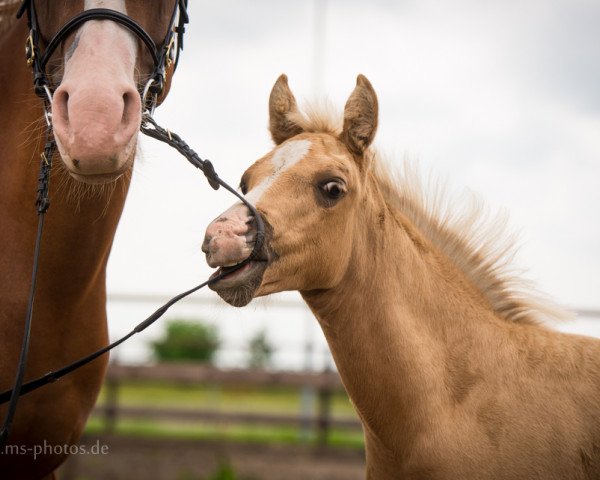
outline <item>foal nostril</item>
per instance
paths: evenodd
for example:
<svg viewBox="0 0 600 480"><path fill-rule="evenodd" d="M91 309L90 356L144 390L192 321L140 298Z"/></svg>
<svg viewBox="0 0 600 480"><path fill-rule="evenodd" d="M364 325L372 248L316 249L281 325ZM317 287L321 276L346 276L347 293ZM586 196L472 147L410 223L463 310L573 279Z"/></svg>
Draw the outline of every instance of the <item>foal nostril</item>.
<svg viewBox="0 0 600 480"><path fill-rule="evenodd" d="M212 237L207 235L208 236L205 236L201 249L202 252L206 254L210 253L209 252L209 246L212 239Z"/></svg>

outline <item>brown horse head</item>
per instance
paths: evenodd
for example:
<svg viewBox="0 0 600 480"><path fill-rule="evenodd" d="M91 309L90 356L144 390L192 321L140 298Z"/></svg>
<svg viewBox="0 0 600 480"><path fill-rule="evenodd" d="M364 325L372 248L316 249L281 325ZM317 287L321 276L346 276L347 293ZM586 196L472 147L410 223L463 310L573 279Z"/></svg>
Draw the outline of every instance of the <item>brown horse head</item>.
<svg viewBox="0 0 600 480"><path fill-rule="evenodd" d="M61 156L70 174L78 180L88 183L102 183L114 180L131 167L135 153L142 112L140 92L153 67L151 55L145 45L127 28L111 20L91 20L84 23L66 39L53 55L48 65L48 73L55 90L52 103L54 133ZM109 8L125 14L138 23L152 38L158 47L162 44L168 31L176 0L156 0L150 9L142 0L85 0L65 2L44 1L36 0L35 4L41 33L42 48L67 21L83 10L94 8Z"/></svg>
<svg viewBox="0 0 600 480"><path fill-rule="evenodd" d="M369 174L371 158L368 148L376 133L378 114L377 96L367 78L359 74L356 86L345 106L342 128L316 131L310 129L297 109L296 102L288 86L287 77L282 74L272 89L269 105L271 135L277 147L246 170L242 178L241 190L262 215L267 225L267 242L262 257L213 284L211 288L229 303L238 306L246 305L254 297L286 290L304 291L331 288L340 281L352 256L356 216L352 214L359 207L366 178ZM208 226L203 246L210 267L228 266L241 262L251 253L253 245L252 219L247 208L240 203L233 206Z"/></svg>

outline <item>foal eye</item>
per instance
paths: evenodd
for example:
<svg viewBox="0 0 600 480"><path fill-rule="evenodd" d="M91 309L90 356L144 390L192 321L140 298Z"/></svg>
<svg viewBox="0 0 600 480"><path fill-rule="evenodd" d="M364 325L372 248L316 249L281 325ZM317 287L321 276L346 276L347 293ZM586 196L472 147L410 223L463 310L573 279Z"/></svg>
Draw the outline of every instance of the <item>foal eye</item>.
<svg viewBox="0 0 600 480"><path fill-rule="evenodd" d="M322 184L320 188L326 197L331 200L337 200L341 198L346 192L345 185L337 180L333 180Z"/></svg>

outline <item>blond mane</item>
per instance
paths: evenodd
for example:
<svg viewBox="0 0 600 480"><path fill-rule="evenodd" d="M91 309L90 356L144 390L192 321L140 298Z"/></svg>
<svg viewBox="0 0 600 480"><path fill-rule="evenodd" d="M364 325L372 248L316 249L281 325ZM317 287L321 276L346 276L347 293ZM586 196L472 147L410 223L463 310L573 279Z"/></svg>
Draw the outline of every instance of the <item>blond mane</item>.
<svg viewBox="0 0 600 480"><path fill-rule="evenodd" d="M437 182L424 182L413 164L407 161L399 171L391 171L374 148L370 148L368 154L372 155L374 176L389 204L406 215L423 234L453 262L482 293L496 313L508 321L531 324L538 324L547 320L560 321L570 318L571 314L554 304L537 291L530 282L522 278L522 273L511 266L511 262L517 250L514 236L506 235L506 216L498 215L492 217L478 198L473 193L467 201L458 202L449 198L446 190ZM340 135L342 128L342 116L332 108L329 102L325 102L323 107L311 104L304 108L304 112L296 111L288 115L289 120L307 132Z"/></svg>

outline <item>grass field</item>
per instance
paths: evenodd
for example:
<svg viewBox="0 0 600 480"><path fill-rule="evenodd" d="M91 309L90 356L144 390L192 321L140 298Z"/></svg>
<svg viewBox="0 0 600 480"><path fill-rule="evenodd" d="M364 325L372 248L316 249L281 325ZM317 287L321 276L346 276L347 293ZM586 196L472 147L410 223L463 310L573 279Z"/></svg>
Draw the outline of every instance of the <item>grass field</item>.
<svg viewBox="0 0 600 480"><path fill-rule="evenodd" d="M303 398L298 390L282 388L253 389L204 385L178 386L154 382L131 382L120 384L118 392L118 406L143 407L216 411L224 413L238 413L299 415L302 409ZM316 441L316 433L311 430L303 431L292 426L268 426L249 424L214 424L198 421L171 421L148 419L137 419L119 418L114 433L128 435L194 439L210 439L245 442L280 443L310 443ZM328 438L328 444L334 446L357 448L363 448L362 432L331 429ZM333 418L355 418L355 413L346 395L340 392L333 395L331 406L331 414ZM100 416L93 416L88 423L86 430L89 434L100 433L105 429L104 419ZM97 406L102 407L106 400L106 389L102 390ZM316 409L316 404L311 404L312 412Z"/></svg>

